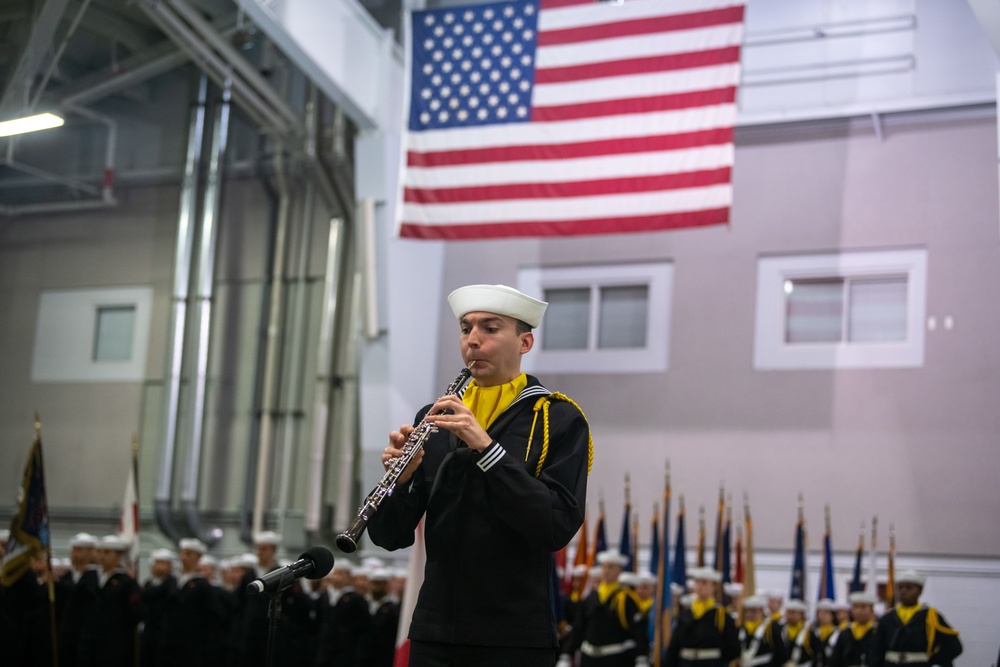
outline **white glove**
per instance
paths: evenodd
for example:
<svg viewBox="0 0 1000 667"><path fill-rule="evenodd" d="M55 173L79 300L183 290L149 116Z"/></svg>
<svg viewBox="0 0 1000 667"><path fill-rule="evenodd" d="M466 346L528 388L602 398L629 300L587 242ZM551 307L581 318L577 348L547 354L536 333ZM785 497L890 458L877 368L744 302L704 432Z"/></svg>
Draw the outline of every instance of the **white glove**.
<svg viewBox="0 0 1000 667"><path fill-rule="evenodd" d="M637 655L635 661L635 667L649 667L649 662L647 657L643 655Z"/></svg>
<svg viewBox="0 0 1000 667"><path fill-rule="evenodd" d="M572 667L572 660L570 654L561 654L558 659L555 667Z"/></svg>

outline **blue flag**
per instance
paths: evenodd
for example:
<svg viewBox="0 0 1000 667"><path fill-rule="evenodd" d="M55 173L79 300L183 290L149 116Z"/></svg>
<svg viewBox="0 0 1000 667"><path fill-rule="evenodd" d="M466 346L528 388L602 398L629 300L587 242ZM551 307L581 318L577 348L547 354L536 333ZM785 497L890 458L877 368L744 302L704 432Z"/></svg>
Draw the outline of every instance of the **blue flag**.
<svg viewBox="0 0 1000 667"><path fill-rule="evenodd" d="M686 557L685 534L685 515L683 501L682 497L679 511L672 572L672 583L678 584L682 589L686 590Z"/></svg>
<svg viewBox="0 0 1000 667"><path fill-rule="evenodd" d="M831 536L828 530L824 536L824 543L823 562L818 593L818 599L835 599L835 589L833 569L832 555Z"/></svg>
<svg viewBox="0 0 1000 667"><path fill-rule="evenodd" d="M805 576L805 536L804 521L800 515L796 526L795 547L791 581L791 585L789 599L804 600Z"/></svg>
<svg viewBox="0 0 1000 667"><path fill-rule="evenodd" d="M851 592L859 592L864 590L864 584L861 578L862 563L864 546L864 534L862 532L856 552L856 557L854 566L852 579L849 587Z"/></svg>
<svg viewBox="0 0 1000 667"><path fill-rule="evenodd" d="M623 521L621 536L619 544L619 552L623 555L627 557L628 561L623 571L634 571L634 563L633 548L631 542L631 504L627 502L625 507Z"/></svg>
<svg viewBox="0 0 1000 667"><path fill-rule="evenodd" d="M37 438L31 448L24 474L18 512L11 523L10 534L0 569L0 584L10 586L29 570L32 558L41 554L49 548L50 542L49 524L43 464L41 439Z"/></svg>

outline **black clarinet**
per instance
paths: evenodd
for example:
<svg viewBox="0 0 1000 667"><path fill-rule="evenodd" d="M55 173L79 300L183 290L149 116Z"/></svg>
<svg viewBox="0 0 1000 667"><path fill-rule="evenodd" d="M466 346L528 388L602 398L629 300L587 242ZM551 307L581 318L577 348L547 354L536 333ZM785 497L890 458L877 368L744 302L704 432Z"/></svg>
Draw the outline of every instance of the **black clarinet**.
<svg viewBox="0 0 1000 667"><path fill-rule="evenodd" d="M335 542L339 550L345 553L354 553L358 546L358 541L365 530L371 518L377 511L386 498L392 494L399 478L416 455L420 452L428 438L439 430L432 424L427 422L425 417L414 429L402 448L402 455L393 459L381 480L369 494L359 509L355 518L346 531L338 535ZM462 395L472 377L470 368L463 368L446 390L444 395Z"/></svg>

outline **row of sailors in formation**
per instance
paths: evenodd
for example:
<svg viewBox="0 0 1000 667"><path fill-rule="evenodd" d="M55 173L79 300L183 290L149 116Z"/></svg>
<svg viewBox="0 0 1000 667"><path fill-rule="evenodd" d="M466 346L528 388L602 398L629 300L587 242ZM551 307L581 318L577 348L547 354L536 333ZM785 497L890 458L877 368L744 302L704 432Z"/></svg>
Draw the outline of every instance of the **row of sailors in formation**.
<svg viewBox="0 0 1000 667"><path fill-rule="evenodd" d="M740 586L725 589L730 603L724 607L716 603L722 575L712 568L702 567L689 572L690 594L679 596L670 621L669 641L662 642L661 664L667 667L727 667L735 663L743 667L878 667L896 665L949 667L963 649L956 630L951 628L937 609L919 603L926 576L909 569L895 575L897 606L878 616L875 597L863 592L851 593L848 604L839 605L830 599L817 602L815 619L807 620L807 607L802 600L784 600L782 594L772 591L744 597ZM643 667L651 663L656 642L653 609L656 586L655 575L622 572L629 559L615 551L598 553L591 589L565 603L564 621L560 624L561 654L556 667Z"/></svg>
<svg viewBox="0 0 1000 667"><path fill-rule="evenodd" d="M70 567L59 576L48 571L46 557L35 558L31 570L8 588L0 587L0 646L6 647L4 664L32 666L54 664L47 580L54 579L56 595L56 652L60 667L141 667L300 666L391 667L394 657L402 587L406 581L374 559L361 568L340 560L321 581L298 580L280 594L280 617L274 626L274 639L269 643L271 596L250 594L246 587L255 579L282 566L276 558L281 538L271 531L255 534L255 553L220 563L208 556L206 546L196 539L181 539L178 554L159 549L150 556L150 577L142 585L122 566L127 545L117 536L95 537L81 532L70 541Z"/></svg>

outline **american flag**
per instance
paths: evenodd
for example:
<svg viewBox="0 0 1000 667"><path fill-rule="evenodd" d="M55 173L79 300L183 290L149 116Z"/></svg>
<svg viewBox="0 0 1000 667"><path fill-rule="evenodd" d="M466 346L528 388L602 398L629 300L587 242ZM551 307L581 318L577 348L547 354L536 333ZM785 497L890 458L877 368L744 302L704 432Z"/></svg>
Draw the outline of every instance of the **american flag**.
<svg viewBox="0 0 1000 667"><path fill-rule="evenodd" d="M646 231L727 223L732 196L733 135L744 10L743 0L627 0L623 2L584 0L514 0L417 12L412 14L410 96L400 236L413 238L440 239L565 236Z"/></svg>

